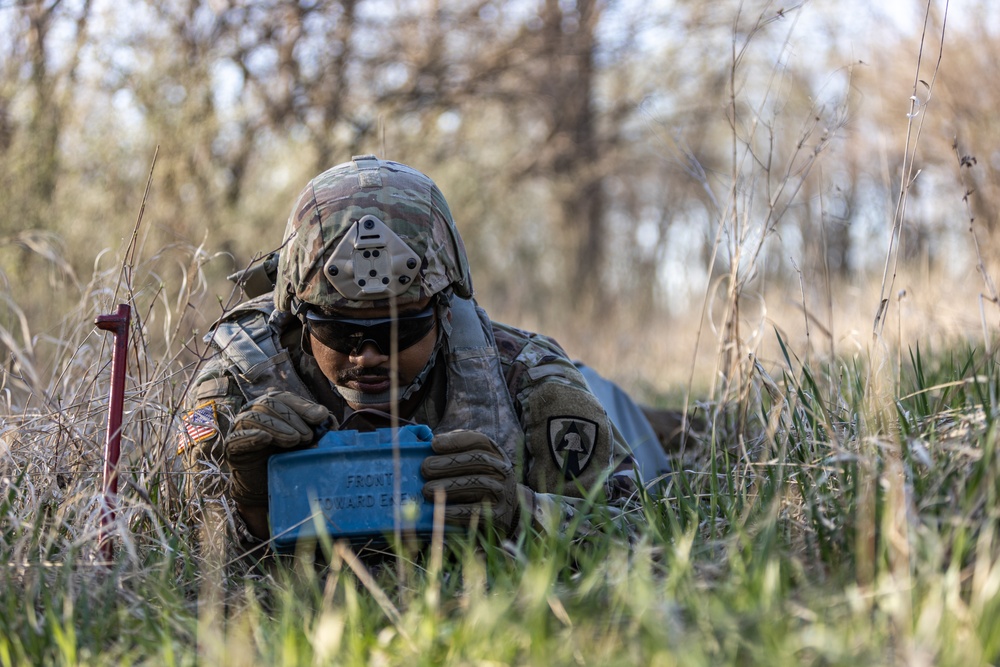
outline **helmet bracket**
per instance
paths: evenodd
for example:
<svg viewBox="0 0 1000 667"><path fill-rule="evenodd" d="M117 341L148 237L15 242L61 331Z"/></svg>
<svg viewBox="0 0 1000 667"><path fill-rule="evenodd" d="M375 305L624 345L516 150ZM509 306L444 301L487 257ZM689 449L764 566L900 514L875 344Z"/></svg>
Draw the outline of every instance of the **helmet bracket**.
<svg viewBox="0 0 1000 667"><path fill-rule="evenodd" d="M420 257L391 229L380 219L373 215L366 215L354 223L341 240L324 267L325 276L339 293L349 300L370 300L398 296L404 293L418 274L421 267Z"/></svg>

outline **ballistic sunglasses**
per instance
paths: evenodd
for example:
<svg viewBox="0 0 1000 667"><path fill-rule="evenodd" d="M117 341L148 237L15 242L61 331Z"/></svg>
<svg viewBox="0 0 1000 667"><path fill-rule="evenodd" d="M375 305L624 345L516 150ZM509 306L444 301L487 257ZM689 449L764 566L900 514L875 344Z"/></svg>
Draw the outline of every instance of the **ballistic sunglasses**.
<svg viewBox="0 0 1000 667"><path fill-rule="evenodd" d="M402 351L414 345L425 337L435 325L435 311L433 302L421 311L392 318L359 319L328 316L312 311L306 311L303 342L308 344L308 334L312 335L324 345L340 353L355 355L369 342L375 344L381 354L390 355L392 337L395 332L398 345L397 350ZM307 347L306 352L312 353Z"/></svg>

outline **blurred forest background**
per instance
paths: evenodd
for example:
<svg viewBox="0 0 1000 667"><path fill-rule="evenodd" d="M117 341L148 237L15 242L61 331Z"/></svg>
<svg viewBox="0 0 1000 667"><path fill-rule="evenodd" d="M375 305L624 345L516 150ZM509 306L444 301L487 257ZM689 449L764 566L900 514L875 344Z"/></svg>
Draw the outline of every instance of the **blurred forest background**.
<svg viewBox="0 0 1000 667"><path fill-rule="evenodd" d="M5 349L4 388L16 388L24 367L55 375L50 359L66 359L66 327L85 326L126 296L117 283L123 265L142 326L153 342L202 331L233 302L227 275L278 246L293 197L318 172L364 152L407 163L429 174L444 190L469 249L479 301L498 319L555 335L571 352L650 400L668 400L693 380L695 394L709 394L722 357L775 359L775 327L800 356L850 355L865 349L875 332L904 346L993 334L999 316L990 277L1000 216L1000 6L991 0L867 2L860 0L815 0L794 4L725 0L0 0L0 341ZM153 167L135 245L128 249Z"/></svg>

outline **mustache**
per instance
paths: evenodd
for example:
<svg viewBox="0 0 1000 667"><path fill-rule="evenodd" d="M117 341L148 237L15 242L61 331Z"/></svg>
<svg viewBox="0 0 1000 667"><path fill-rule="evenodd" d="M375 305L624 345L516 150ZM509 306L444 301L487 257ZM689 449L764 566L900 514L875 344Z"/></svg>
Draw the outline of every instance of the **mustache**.
<svg viewBox="0 0 1000 667"><path fill-rule="evenodd" d="M345 384L349 382L363 378L384 377L389 378L391 375L390 369L381 367L365 368L359 367L355 367L340 371L336 374L335 381L336 384Z"/></svg>

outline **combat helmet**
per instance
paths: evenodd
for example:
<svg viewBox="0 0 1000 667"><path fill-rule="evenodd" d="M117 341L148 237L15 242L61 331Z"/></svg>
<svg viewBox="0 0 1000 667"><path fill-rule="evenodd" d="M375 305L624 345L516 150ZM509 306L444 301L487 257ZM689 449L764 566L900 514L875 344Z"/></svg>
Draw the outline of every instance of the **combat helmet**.
<svg viewBox="0 0 1000 667"><path fill-rule="evenodd" d="M429 177L405 165L364 154L328 170L311 180L299 196L287 223L278 263L274 299L278 310L299 314L307 308L376 308L388 305L392 299L400 307L448 290L460 298L471 298L473 290L466 251L442 192Z"/></svg>

